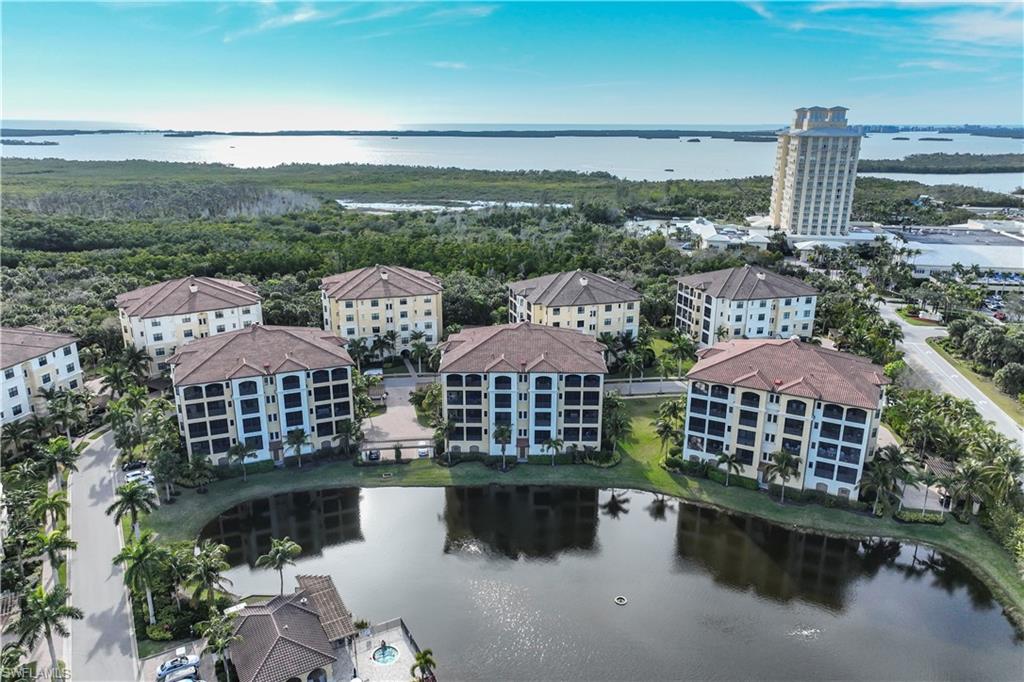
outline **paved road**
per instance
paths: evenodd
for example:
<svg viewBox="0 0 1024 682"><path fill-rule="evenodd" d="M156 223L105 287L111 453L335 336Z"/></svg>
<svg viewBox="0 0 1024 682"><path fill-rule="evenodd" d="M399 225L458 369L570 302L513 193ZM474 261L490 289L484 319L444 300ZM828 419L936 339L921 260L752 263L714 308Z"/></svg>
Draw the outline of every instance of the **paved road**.
<svg viewBox="0 0 1024 682"><path fill-rule="evenodd" d="M116 456L112 435L108 432L87 447L79 460L79 472L72 477L71 492L71 532L79 550L72 552L69 566L72 603L84 611L85 619L71 622L71 679L76 681L131 682L137 679L136 657L131 626L131 616L121 568L113 566L111 560L120 550L119 536L111 518L105 515L105 509L113 502L112 466Z"/></svg>
<svg viewBox="0 0 1024 682"><path fill-rule="evenodd" d="M944 391L959 398L968 398L973 402L982 417L994 423L997 430L1020 443L1024 443L1024 433L1014 420L992 402L966 378L927 344L925 339L938 336L946 336L946 330L941 328L911 325L899 318L891 304L884 304L881 309L881 313L884 318L899 323L904 335L903 345L907 361L917 370L926 376Z"/></svg>

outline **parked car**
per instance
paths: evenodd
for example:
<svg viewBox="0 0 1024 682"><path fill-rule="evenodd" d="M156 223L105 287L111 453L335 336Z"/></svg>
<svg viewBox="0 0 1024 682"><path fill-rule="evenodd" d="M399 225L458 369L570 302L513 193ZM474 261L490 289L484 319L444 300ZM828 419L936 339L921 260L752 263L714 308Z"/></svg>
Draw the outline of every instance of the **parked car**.
<svg viewBox="0 0 1024 682"><path fill-rule="evenodd" d="M381 458L381 450L368 450L367 453L367 461L379 461Z"/></svg>
<svg viewBox="0 0 1024 682"><path fill-rule="evenodd" d="M1000 321L1005 321L1007 317L1006 313L1001 311L998 311L993 314L994 318Z"/></svg>
<svg viewBox="0 0 1024 682"><path fill-rule="evenodd" d="M200 659L198 655L181 655L165 661L160 666L157 671L157 680L163 680L167 679L167 682L172 682L169 678L174 674L191 668L194 674L198 672L198 666ZM174 677L175 680L186 679L187 675L182 677Z"/></svg>
<svg viewBox="0 0 1024 682"><path fill-rule="evenodd" d="M187 666L189 667L180 668L171 672L162 679L158 677L158 682L197 682L199 679L199 674L198 667L194 666Z"/></svg>
<svg viewBox="0 0 1024 682"><path fill-rule="evenodd" d="M418 458L426 458L430 457L430 449L425 447L419 447L417 450L417 454Z"/></svg>
<svg viewBox="0 0 1024 682"><path fill-rule="evenodd" d="M148 468L148 463L144 461L138 460L133 460L125 462L121 465L121 470L126 473L132 471Z"/></svg>
<svg viewBox="0 0 1024 682"><path fill-rule="evenodd" d="M126 473L125 478L126 482L140 481L153 482L155 479L152 473L147 469L140 469Z"/></svg>

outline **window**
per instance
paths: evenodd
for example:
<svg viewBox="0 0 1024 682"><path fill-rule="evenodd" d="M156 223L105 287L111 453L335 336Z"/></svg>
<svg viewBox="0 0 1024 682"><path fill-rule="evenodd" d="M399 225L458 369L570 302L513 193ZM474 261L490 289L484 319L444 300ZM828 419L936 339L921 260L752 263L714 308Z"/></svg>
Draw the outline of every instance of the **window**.
<svg viewBox="0 0 1024 682"><path fill-rule="evenodd" d="M207 422L197 422L188 425L189 437L192 438L208 436Z"/></svg>
<svg viewBox="0 0 1024 682"><path fill-rule="evenodd" d="M494 378L494 388L497 390L509 390L512 388L511 383L511 378L507 376L499 376Z"/></svg>
<svg viewBox="0 0 1024 682"><path fill-rule="evenodd" d="M551 377L544 376L540 376L535 379L535 390L551 390L552 386L552 381Z"/></svg>
<svg viewBox="0 0 1024 682"><path fill-rule="evenodd" d="M258 384L254 381L244 381L239 384L238 389L238 394L243 396L248 395L255 395L258 391Z"/></svg>
<svg viewBox="0 0 1024 682"><path fill-rule="evenodd" d="M284 395L283 404L285 408L296 408L302 406L302 397L301 393L290 393Z"/></svg>
<svg viewBox="0 0 1024 682"><path fill-rule="evenodd" d="M282 388L285 390L292 390L300 388L300 382L299 377L293 375L284 377L282 381Z"/></svg>
<svg viewBox="0 0 1024 682"><path fill-rule="evenodd" d="M247 315L250 314L251 310L250 308L246 307L241 309L243 310L241 311L243 315Z"/></svg>
<svg viewBox="0 0 1024 682"><path fill-rule="evenodd" d="M216 329L216 333L222 333L226 330L225 325L217 325Z"/></svg>
<svg viewBox="0 0 1024 682"><path fill-rule="evenodd" d="M10 379L14 377L14 370L11 368L9 368L4 371L4 376L6 379Z"/></svg>
<svg viewBox="0 0 1024 682"><path fill-rule="evenodd" d="M343 306L347 309L351 309L354 307L353 302L354 301L345 301Z"/></svg>
<svg viewBox="0 0 1024 682"><path fill-rule="evenodd" d="M19 392L17 387L13 387L8 390L8 395L13 398L17 396Z"/></svg>
<svg viewBox="0 0 1024 682"><path fill-rule="evenodd" d="M551 439L551 431L547 429L540 429L534 431L534 444L542 445Z"/></svg>
<svg viewBox="0 0 1024 682"><path fill-rule="evenodd" d="M287 427L300 426L303 424L303 414L301 411L285 412L285 422Z"/></svg>
<svg viewBox="0 0 1024 682"><path fill-rule="evenodd" d="M819 478L830 479L830 480L834 478L835 465L833 464L819 461L815 464L814 475Z"/></svg>
<svg viewBox="0 0 1024 682"><path fill-rule="evenodd" d="M160 320L155 319L151 321L151 327L157 327L161 326L161 324Z"/></svg>
<svg viewBox="0 0 1024 682"><path fill-rule="evenodd" d="M260 404L258 399L250 398L239 401L241 414L258 414L260 410Z"/></svg>
<svg viewBox="0 0 1024 682"><path fill-rule="evenodd" d="M51 378L49 373L46 373L42 375L42 379L41 380L43 384L49 383L51 382Z"/></svg>
<svg viewBox="0 0 1024 682"><path fill-rule="evenodd" d="M183 331L183 337L186 338L193 338L193 330L189 329L187 329Z"/></svg>
<svg viewBox="0 0 1024 682"><path fill-rule="evenodd" d="M206 405L207 412L209 416L222 416L226 414L226 402L221 400L207 402Z"/></svg>

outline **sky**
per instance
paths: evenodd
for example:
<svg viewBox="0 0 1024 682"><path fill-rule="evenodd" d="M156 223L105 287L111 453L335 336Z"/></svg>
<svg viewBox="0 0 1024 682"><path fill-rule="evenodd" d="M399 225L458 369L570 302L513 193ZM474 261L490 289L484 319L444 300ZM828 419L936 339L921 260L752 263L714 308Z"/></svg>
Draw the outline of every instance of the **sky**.
<svg viewBox="0 0 1024 682"><path fill-rule="evenodd" d="M787 122L796 106L846 105L853 123L1024 123L1024 3L871 2L679 2L673 3L415 2L405 3L165 2L87 3L2 2L2 118L119 122L159 128L229 130L329 129L382 129L437 123L582 124L774 124Z"/></svg>

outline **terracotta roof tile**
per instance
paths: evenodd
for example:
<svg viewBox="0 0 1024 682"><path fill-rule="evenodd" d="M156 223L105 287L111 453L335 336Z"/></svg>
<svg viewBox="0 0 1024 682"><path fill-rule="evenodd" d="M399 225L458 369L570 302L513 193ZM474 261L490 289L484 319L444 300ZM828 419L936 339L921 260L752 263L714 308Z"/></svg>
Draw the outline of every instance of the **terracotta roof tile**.
<svg viewBox="0 0 1024 682"><path fill-rule="evenodd" d="M702 290L709 296L734 300L751 300L818 295L818 291L813 287L796 278L781 275L757 266L744 265L740 267L678 277L677 282Z"/></svg>
<svg viewBox="0 0 1024 682"><path fill-rule="evenodd" d="M254 286L236 281L205 277L190 276L145 287L121 294L116 297L116 305L132 317L149 318L218 310L261 303L261 299ZM196 291L192 292L190 286L196 286Z"/></svg>
<svg viewBox="0 0 1024 682"><path fill-rule="evenodd" d="M638 292L627 286L607 277L586 271L577 270L569 272L562 272L514 282L508 285L513 292L524 297L532 303L548 306L556 306L587 305L638 301L642 298Z"/></svg>
<svg viewBox="0 0 1024 682"><path fill-rule="evenodd" d="M335 641L341 640L356 634L357 630L354 625L351 612L347 608L341 599L331 577L320 575L298 575L296 579L300 587L308 596L319 615L320 621L330 640Z"/></svg>
<svg viewBox="0 0 1024 682"><path fill-rule="evenodd" d="M329 297L342 300L355 300L436 294L442 291L441 281L428 272L395 266L373 266L330 276L322 279L321 288Z"/></svg>
<svg viewBox="0 0 1024 682"><path fill-rule="evenodd" d="M280 371L296 371L350 366L355 363L343 346L346 340L316 328L253 325L246 328L199 339L180 349L168 362L173 366L174 385L223 381L236 378L276 374Z"/></svg>
<svg viewBox="0 0 1024 682"><path fill-rule="evenodd" d="M439 372L445 372L581 372L606 373L607 367L604 357L605 347L592 337L575 330L522 322L470 329L452 335L441 346L443 352Z"/></svg>
<svg viewBox="0 0 1024 682"><path fill-rule="evenodd" d="M793 339L765 339L761 340L734 340L720 343L698 351L698 361L687 374L688 379L778 392L872 410L878 407L883 386L890 383L882 368L859 356L827 349Z"/></svg>
<svg viewBox="0 0 1024 682"><path fill-rule="evenodd" d="M76 343L78 339L71 335L47 332L38 327L30 326L25 326L16 328L0 327L0 367L6 368L50 352L72 343Z"/></svg>
<svg viewBox="0 0 1024 682"><path fill-rule="evenodd" d="M303 680L310 670L328 667L338 659L312 601L302 589L292 594L275 597L265 604L247 606L239 611L234 633L241 637L241 641L231 647L231 657L241 682L279 682L301 673Z"/></svg>

